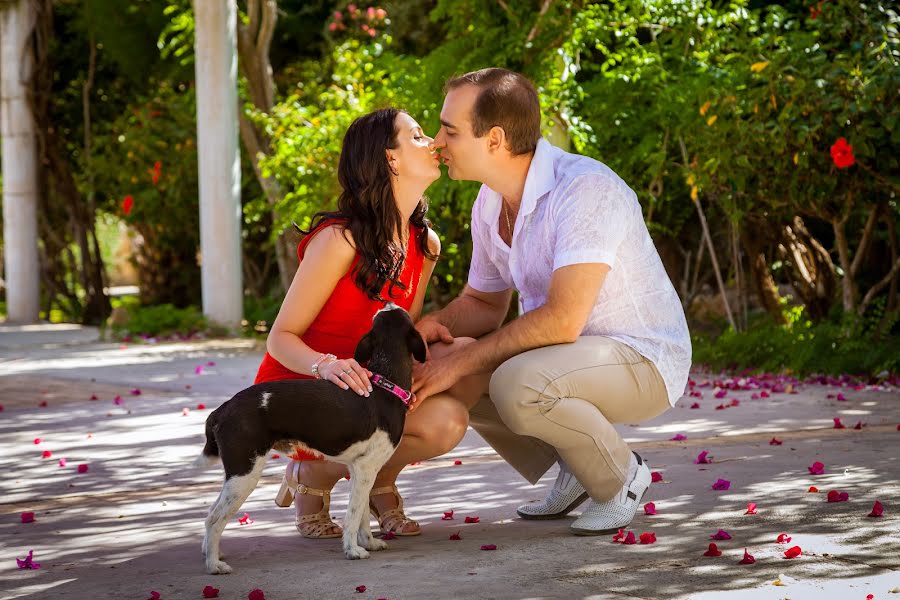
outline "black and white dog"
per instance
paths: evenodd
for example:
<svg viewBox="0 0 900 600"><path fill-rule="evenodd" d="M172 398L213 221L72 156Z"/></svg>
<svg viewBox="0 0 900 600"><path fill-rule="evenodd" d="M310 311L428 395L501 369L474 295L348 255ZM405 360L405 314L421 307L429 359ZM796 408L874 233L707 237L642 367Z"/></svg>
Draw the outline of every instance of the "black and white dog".
<svg viewBox="0 0 900 600"><path fill-rule="evenodd" d="M389 302L373 319L372 329L359 341L354 358L373 372L373 391L368 399L325 380L290 380L261 383L241 391L210 414L206 422L206 444L197 462L206 465L221 459L225 473L224 485L207 518L203 547L207 571L212 574L231 572L231 568L220 558L220 539L224 528L256 486L266 463L268 450L287 444L313 450L333 461L347 465L351 476L351 490L343 534L343 550L348 559L368 558L370 550L382 550L388 545L371 534L367 508L368 498L377 473L393 453L400 441L411 396L412 356L421 363L426 359L426 346L406 311Z"/></svg>

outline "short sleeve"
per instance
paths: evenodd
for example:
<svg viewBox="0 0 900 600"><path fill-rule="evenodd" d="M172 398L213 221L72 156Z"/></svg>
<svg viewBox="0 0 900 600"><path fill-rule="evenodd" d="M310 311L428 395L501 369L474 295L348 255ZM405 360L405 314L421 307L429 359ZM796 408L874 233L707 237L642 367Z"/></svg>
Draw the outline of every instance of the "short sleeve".
<svg viewBox="0 0 900 600"><path fill-rule="evenodd" d="M555 245L553 251L553 271L572 264L594 263L604 263L614 267L618 250L632 224L635 199L606 175L582 175L575 179L556 207L555 230Z"/></svg>
<svg viewBox="0 0 900 600"><path fill-rule="evenodd" d="M482 193L480 193L473 206L471 224L470 228L473 246L472 255L468 277L468 285L479 291L490 293L510 289L509 285L504 280L498 267L492 261L489 250L490 238L489 231L484 225L481 214L483 206Z"/></svg>

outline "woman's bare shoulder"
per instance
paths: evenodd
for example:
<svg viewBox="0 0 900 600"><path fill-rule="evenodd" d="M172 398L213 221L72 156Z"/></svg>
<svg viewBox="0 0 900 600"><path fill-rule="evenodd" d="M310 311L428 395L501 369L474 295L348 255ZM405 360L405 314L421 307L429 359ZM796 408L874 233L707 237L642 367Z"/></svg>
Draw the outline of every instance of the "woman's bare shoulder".
<svg viewBox="0 0 900 600"><path fill-rule="evenodd" d="M316 232L308 245L304 256L314 255L351 260L357 251L350 230L338 224L333 224L323 228Z"/></svg>

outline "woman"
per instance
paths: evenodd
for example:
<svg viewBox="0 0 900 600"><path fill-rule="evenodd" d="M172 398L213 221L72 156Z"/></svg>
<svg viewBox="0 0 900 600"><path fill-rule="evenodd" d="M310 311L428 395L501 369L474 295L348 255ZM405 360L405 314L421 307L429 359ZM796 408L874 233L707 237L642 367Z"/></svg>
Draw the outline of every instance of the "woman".
<svg viewBox="0 0 900 600"><path fill-rule="evenodd" d="M389 300L406 309L415 321L421 314L426 289L441 245L425 216L428 207L422 193L440 176L439 161L430 139L406 112L387 107L359 118L349 127L344 139L337 174L341 189L337 212L319 213L298 248L300 264L267 339L267 351L254 382L319 377L367 398L372 389L369 372L352 358L358 341L371 325L373 315ZM401 443L375 480L369 504L383 531L399 535L419 535L419 525L405 516L395 479L406 465L445 453L455 447L467 429L467 407L451 398L437 397L423 403L408 414ZM345 467L302 452L288 465L276 503L284 507L295 501L297 528L305 538L338 538L342 532L329 516L330 490L347 472Z"/></svg>

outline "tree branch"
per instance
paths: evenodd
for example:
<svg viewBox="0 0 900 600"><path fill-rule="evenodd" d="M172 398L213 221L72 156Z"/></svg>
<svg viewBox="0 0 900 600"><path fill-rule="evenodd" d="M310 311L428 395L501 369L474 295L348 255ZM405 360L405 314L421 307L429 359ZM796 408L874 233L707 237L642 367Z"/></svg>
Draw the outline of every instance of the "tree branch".
<svg viewBox="0 0 900 600"><path fill-rule="evenodd" d="M527 42L531 42L538 33L540 23L542 19L548 10L553 0L544 0L536 20L533 26L526 39Z"/></svg>
<svg viewBox="0 0 900 600"><path fill-rule="evenodd" d="M875 225L880 215L881 205L876 204L872 208L868 216L860 242L856 251L850 267L850 273L854 278L858 272L868 248Z"/></svg>
<svg viewBox="0 0 900 600"><path fill-rule="evenodd" d="M879 292L887 286L898 272L900 272L900 257L898 257L891 269L881 280L869 289L859 306L858 312L861 316L869 304Z"/></svg>

